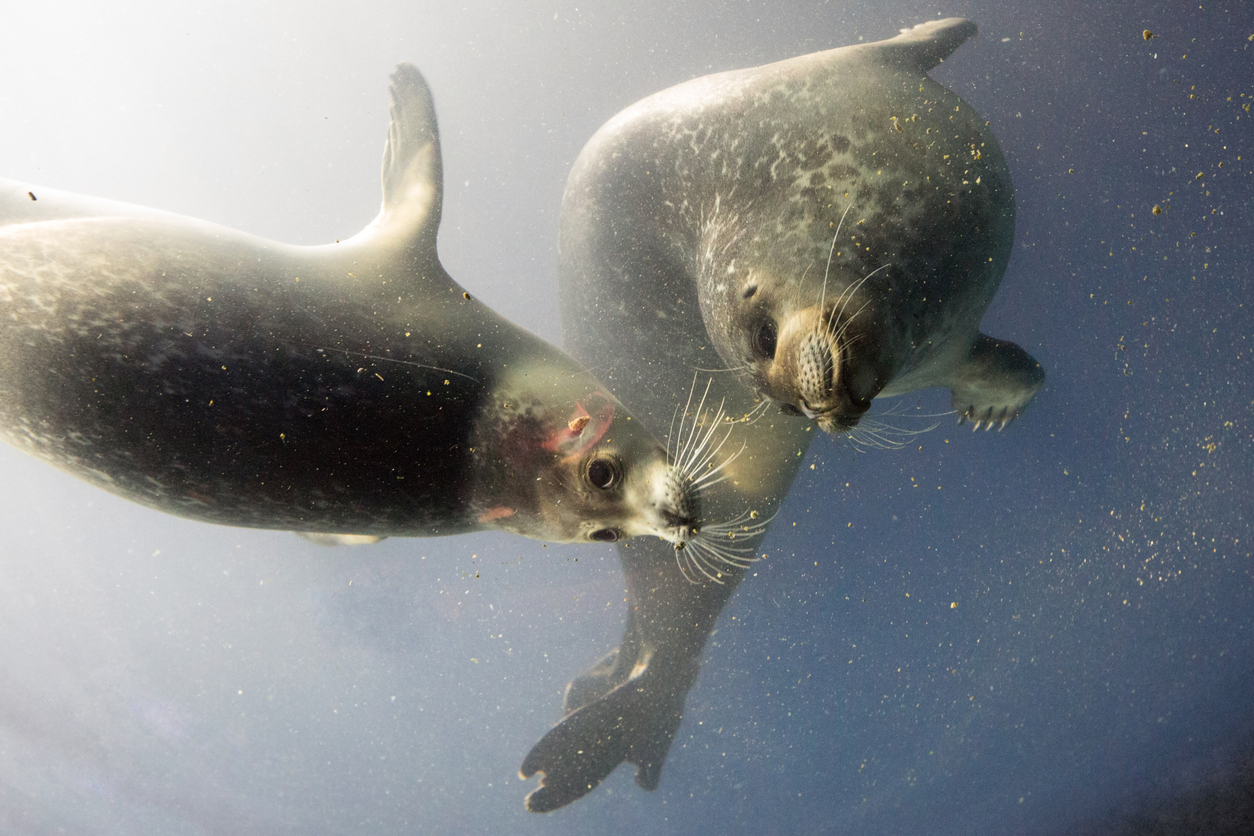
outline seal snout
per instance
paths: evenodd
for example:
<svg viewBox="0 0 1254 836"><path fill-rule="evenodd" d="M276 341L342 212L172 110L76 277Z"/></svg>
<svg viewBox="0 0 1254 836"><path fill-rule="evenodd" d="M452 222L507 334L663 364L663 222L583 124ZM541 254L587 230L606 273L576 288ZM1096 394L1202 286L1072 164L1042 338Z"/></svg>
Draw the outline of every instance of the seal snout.
<svg viewBox="0 0 1254 836"><path fill-rule="evenodd" d="M697 536L699 519L699 501L691 481L678 467L668 465L663 476L657 482L653 506L659 523L660 536L679 547Z"/></svg>
<svg viewBox="0 0 1254 836"><path fill-rule="evenodd" d="M817 421L826 431L840 431L832 414L841 410L840 384L841 349L835 309L821 310L816 306L795 313L784 323L779 335L779 345L773 367L768 374L769 394L780 403L786 413L799 415Z"/></svg>

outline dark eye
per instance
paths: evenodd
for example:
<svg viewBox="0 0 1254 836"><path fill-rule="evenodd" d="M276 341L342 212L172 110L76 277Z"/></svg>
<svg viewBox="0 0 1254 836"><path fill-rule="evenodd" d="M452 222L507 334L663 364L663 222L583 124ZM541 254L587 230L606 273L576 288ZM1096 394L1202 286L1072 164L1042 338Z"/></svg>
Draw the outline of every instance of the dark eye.
<svg viewBox="0 0 1254 836"><path fill-rule="evenodd" d="M620 536L619 531L608 528L595 531L590 534L590 540L601 542L614 542L618 540Z"/></svg>
<svg viewBox="0 0 1254 836"><path fill-rule="evenodd" d="M588 466L587 475L588 481L594 486L603 490L610 488L616 482L616 475L615 468L612 462L606 459L595 459Z"/></svg>
<svg viewBox="0 0 1254 836"><path fill-rule="evenodd" d="M761 355L773 359L775 354L777 334L775 320L768 319L759 325L754 335L754 346Z"/></svg>

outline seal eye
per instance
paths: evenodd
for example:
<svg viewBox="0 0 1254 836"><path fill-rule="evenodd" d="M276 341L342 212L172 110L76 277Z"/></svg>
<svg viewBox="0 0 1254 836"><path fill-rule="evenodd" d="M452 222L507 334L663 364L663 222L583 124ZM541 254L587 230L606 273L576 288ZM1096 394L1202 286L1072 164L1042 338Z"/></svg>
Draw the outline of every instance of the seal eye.
<svg viewBox="0 0 1254 836"><path fill-rule="evenodd" d="M620 537L619 531L608 528L598 530L593 532L589 535L591 540L599 542L616 542Z"/></svg>
<svg viewBox="0 0 1254 836"><path fill-rule="evenodd" d="M754 335L754 345L758 352L767 358L773 359L775 354L777 334L776 325L773 319L768 319L759 325Z"/></svg>
<svg viewBox="0 0 1254 836"><path fill-rule="evenodd" d="M609 489L616 481L616 471L612 462L606 459L595 459L588 465L587 476L588 480L594 487L604 490ZM613 539L618 539L616 534Z"/></svg>

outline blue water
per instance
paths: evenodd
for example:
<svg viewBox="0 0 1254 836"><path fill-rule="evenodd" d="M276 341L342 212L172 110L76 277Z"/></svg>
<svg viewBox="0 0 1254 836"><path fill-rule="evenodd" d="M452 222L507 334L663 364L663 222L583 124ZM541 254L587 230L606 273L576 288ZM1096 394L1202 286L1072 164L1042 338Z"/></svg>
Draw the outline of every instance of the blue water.
<svg viewBox="0 0 1254 836"><path fill-rule="evenodd" d="M353 9L231 2L201 9L42 6L6 11L0 69L0 176L178 211L293 243L348 237L374 216L390 67L414 61L433 85L444 143L446 195L439 249L449 272L489 304L557 342L556 220L566 173L584 141L612 114L647 94L698 75L887 36L939 13L974 18L982 32L933 73L988 118L1012 168L1018 208L1015 254L983 330L1017 340L1045 365L1050 379L1024 417L1003 433L974 435L948 418L901 450L860 452L833 438L817 439L749 577L721 616L656 793L639 791L624 767L585 799L545 817L523 812L522 757L559 717L561 688L620 640L624 587L613 548L554 546L491 534L331 550L282 534L209 527L142 510L3 448L0 457L0 831L6 834L419 833L654 833L1045 834L1110 830L1224 786L1254 755L1254 534L1251 530L1254 169L1254 18L1243 4L860 3L702 3L587 7L362 3ZM926 414L948 410L947 394L926 391L905 404Z"/></svg>

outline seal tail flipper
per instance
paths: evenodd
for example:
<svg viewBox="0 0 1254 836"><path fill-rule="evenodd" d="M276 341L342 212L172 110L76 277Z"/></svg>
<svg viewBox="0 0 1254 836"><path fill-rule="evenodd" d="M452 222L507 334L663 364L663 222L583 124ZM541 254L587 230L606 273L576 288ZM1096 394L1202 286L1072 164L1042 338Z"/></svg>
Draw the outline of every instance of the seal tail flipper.
<svg viewBox="0 0 1254 836"><path fill-rule="evenodd" d="M433 100L430 90L421 73L412 64L402 63L392 72L390 91L390 123L382 163L383 202L379 215L360 235L376 239L382 239L428 257L434 253L442 206L442 159Z"/></svg>
<svg viewBox="0 0 1254 836"><path fill-rule="evenodd" d="M1045 380L1045 374L1040 364L1018 345L979 334L974 341L965 361L953 373L951 381L952 404L961 424L968 420L974 421L974 429L991 429L995 424L1001 429L1021 414Z"/></svg>
<svg viewBox="0 0 1254 836"><path fill-rule="evenodd" d="M563 696L563 714L567 715L585 706L603 698L627 677L615 675L619 667L620 649L616 647L600 660L588 671L568 683Z"/></svg>
<svg viewBox="0 0 1254 836"><path fill-rule="evenodd" d="M885 62L911 68L924 75L939 64L965 42L977 33L978 27L974 22L960 18L948 18L923 23L902 31L892 39L868 45L880 52Z"/></svg>
<svg viewBox="0 0 1254 836"><path fill-rule="evenodd" d="M646 668L601 697L568 715L548 732L531 750L520 769L520 776L525 779L539 772L544 773L540 785L525 798L526 809L531 812L551 812L579 799L593 790L622 763L629 762L638 766L635 782L643 789L654 790L659 784L662 766L681 721L687 688L669 688L670 678L652 673Z"/></svg>

